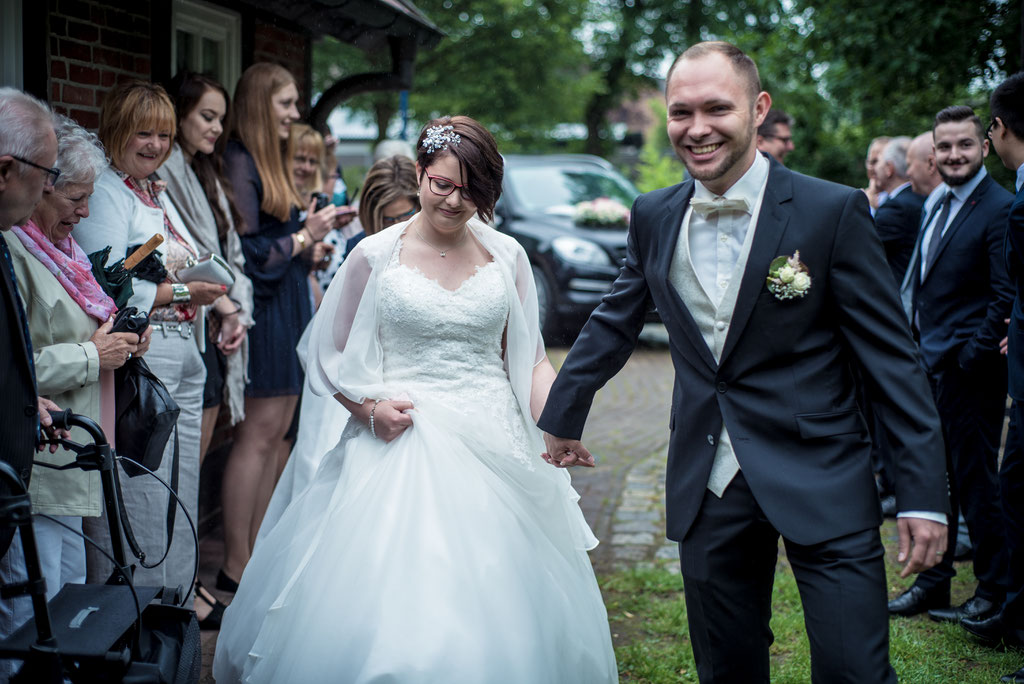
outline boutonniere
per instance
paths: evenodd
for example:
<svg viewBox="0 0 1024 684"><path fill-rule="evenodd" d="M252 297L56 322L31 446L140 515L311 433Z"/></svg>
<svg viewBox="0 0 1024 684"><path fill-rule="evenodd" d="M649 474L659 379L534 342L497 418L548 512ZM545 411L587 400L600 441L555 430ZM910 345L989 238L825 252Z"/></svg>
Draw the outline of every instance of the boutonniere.
<svg viewBox="0 0 1024 684"><path fill-rule="evenodd" d="M783 300L801 298L809 291L812 282L806 265L800 261L800 254L798 250L791 256L778 256L770 263L767 284L769 291L773 293L777 299Z"/></svg>

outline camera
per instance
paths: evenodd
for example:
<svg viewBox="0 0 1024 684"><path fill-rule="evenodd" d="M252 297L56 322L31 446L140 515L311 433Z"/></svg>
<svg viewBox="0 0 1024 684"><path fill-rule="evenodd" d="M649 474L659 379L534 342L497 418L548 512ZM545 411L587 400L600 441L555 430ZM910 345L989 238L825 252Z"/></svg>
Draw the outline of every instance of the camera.
<svg viewBox="0 0 1024 684"><path fill-rule="evenodd" d="M111 333L132 333L140 335L146 330L149 325L149 315L145 312L139 312L137 308L133 306L126 306L118 311L112 323Z"/></svg>

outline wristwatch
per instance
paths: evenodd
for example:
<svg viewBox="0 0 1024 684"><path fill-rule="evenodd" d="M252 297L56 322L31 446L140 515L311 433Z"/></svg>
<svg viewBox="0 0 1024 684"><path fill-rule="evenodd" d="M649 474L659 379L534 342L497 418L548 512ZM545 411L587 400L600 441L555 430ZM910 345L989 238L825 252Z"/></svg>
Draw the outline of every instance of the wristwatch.
<svg viewBox="0 0 1024 684"><path fill-rule="evenodd" d="M300 248L300 251L304 250L307 246L307 240L301 229L300 229L294 233L295 236Z"/></svg>

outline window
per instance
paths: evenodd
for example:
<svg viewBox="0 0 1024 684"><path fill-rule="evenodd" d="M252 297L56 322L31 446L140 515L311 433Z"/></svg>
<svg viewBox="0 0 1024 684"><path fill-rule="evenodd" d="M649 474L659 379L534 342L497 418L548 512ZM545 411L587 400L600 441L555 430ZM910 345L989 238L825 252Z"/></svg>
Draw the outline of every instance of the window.
<svg viewBox="0 0 1024 684"><path fill-rule="evenodd" d="M224 85L228 92L232 92L240 74L241 52L241 22L239 14L195 0L174 0L172 8L172 75L184 69L213 76Z"/></svg>
<svg viewBox="0 0 1024 684"><path fill-rule="evenodd" d="M4 1L0 5L0 85L23 89L23 79L22 8L22 0Z"/></svg>

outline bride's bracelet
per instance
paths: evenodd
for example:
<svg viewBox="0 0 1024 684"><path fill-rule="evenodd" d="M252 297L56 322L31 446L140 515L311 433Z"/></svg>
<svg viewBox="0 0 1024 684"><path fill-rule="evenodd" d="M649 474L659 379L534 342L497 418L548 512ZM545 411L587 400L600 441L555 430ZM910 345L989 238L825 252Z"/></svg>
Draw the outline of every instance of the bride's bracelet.
<svg viewBox="0 0 1024 684"><path fill-rule="evenodd" d="M375 424L374 413L380 400L374 400L374 404L369 415L369 428L372 436L375 440L377 437L375 430Z"/></svg>

